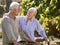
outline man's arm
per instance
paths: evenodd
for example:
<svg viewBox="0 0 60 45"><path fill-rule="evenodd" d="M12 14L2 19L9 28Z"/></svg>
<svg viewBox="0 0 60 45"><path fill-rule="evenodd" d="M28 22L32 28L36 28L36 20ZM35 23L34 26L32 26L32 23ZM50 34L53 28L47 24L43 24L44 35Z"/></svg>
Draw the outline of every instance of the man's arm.
<svg viewBox="0 0 60 45"><path fill-rule="evenodd" d="M36 23L36 30L38 33L40 35L45 38L47 38L46 34L44 30L38 21Z"/></svg>
<svg viewBox="0 0 60 45"><path fill-rule="evenodd" d="M36 21L36 30L40 36L41 35L44 39L45 41L49 42L49 39L48 39L46 34L44 30L38 21Z"/></svg>
<svg viewBox="0 0 60 45"><path fill-rule="evenodd" d="M19 33L20 31L20 36L26 40L28 42L35 42L31 40L28 35L25 34L21 28L21 27L20 25L20 29Z"/></svg>

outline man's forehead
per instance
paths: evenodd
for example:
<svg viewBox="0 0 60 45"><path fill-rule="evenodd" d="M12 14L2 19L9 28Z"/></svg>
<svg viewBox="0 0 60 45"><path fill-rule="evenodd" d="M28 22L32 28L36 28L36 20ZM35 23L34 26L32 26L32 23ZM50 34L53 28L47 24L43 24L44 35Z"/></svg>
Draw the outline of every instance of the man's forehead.
<svg viewBox="0 0 60 45"><path fill-rule="evenodd" d="M27 12L36 12L32 9Z"/></svg>

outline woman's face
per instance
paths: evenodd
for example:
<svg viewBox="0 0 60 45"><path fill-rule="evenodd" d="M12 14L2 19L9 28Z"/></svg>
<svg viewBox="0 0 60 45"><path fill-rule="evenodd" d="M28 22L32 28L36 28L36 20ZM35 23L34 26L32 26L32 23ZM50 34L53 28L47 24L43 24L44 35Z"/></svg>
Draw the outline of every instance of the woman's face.
<svg viewBox="0 0 60 45"><path fill-rule="evenodd" d="M13 9L12 8L12 12L14 16L17 16L20 11L20 7L18 7Z"/></svg>
<svg viewBox="0 0 60 45"><path fill-rule="evenodd" d="M27 17L28 19L32 19L35 15L35 14L34 10L30 10L29 12L28 10Z"/></svg>

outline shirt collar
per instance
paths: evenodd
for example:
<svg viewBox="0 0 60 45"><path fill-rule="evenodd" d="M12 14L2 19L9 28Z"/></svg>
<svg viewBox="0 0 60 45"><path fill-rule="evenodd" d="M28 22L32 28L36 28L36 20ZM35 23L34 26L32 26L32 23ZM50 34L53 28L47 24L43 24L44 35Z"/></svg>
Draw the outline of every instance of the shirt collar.
<svg viewBox="0 0 60 45"><path fill-rule="evenodd" d="M34 17L30 20L28 21L34 21L32 20L36 17ZM25 19L27 22L27 15Z"/></svg>

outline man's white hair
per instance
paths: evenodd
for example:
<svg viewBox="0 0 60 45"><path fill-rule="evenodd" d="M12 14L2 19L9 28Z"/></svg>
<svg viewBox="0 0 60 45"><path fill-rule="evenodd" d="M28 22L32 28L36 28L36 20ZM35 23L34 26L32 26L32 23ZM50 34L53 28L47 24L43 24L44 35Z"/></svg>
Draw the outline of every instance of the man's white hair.
<svg viewBox="0 0 60 45"><path fill-rule="evenodd" d="M32 12L33 10L36 16L37 13L37 9L33 7L29 8L28 12L32 10Z"/></svg>
<svg viewBox="0 0 60 45"><path fill-rule="evenodd" d="M9 7L9 9L13 9L15 6L15 8L21 5L17 2L12 2Z"/></svg>

